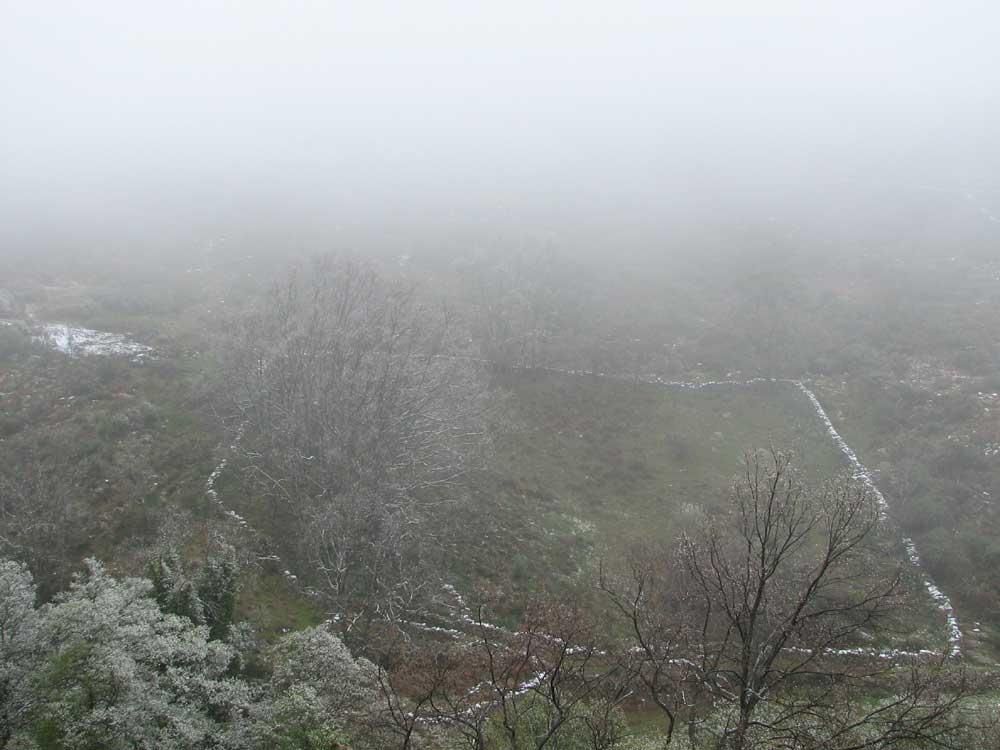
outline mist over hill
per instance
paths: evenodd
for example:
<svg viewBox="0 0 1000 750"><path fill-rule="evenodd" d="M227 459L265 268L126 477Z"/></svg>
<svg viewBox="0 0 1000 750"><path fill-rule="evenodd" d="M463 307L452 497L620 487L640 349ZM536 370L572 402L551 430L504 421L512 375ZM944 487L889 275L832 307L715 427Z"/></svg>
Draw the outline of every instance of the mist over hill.
<svg viewBox="0 0 1000 750"><path fill-rule="evenodd" d="M663 750L904 750L1000 746L1000 136L1000 5L983 0L562 2L422 2L7 0L0 12L0 750L237 750Z"/></svg>

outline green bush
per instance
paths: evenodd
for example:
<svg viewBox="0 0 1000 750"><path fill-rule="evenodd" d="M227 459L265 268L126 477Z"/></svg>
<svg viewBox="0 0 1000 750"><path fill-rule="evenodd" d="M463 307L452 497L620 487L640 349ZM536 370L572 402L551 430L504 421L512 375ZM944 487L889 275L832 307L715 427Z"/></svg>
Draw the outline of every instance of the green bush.
<svg viewBox="0 0 1000 750"><path fill-rule="evenodd" d="M122 413L115 413L117 414L107 415L102 418L98 424L97 431L98 435L105 439L118 439L127 435L130 430L130 425L128 416Z"/></svg>
<svg viewBox="0 0 1000 750"><path fill-rule="evenodd" d="M916 534L922 534L938 528L947 528L955 521L954 512L948 506L948 500L934 495L916 495L903 498L894 505L894 514L901 525L911 533Z"/></svg>

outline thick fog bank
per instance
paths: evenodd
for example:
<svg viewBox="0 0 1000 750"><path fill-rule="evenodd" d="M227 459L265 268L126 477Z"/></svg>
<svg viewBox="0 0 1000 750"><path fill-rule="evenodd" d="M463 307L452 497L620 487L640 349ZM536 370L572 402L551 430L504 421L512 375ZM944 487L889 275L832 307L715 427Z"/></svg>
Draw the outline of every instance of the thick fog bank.
<svg viewBox="0 0 1000 750"><path fill-rule="evenodd" d="M447 2L357 4L232 2L128 3L112 0L44 5L17 0L0 9L0 90L6 111L0 129L0 254L12 256L114 254L195 257L221 237L249 252L342 248L391 253L460 251L476 244L554 244L583 256L656 255L744 249L743 234L798 252L821 252L822 243L911 252L988 242L1000 207L997 183L1000 70L992 34L1000 18L994 4L969 0L945 4L914 2L762 3L506 3L489 7Z"/></svg>

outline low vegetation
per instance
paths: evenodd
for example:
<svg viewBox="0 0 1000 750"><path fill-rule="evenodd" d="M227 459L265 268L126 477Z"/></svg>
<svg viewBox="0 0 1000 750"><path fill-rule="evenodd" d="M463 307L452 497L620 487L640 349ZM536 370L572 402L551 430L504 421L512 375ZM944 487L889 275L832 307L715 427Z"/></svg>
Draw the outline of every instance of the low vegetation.
<svg viewBox="0 0 1000 750"><path fill-rule="evenodd" d="M745 364L740 372L712 366L718 334L676 338L665 356L660 324L612 316L613 299L582 307L557 282L557 272L478 263L450 271L445 304L401 274L340 257L309 264L222 317L191 295L108 306L79 286L55 303L40 297L0 336L0 553L4 557L0 612L2 747L561 748L897 748L989 746L995 739L986 705L996 689L988 527L993 492L988 414L993 393L985 376L930 375L912 363L905 378L838 379L828 365L814 385L836 426L872 469L889 502L887 517L868 486L844 474L844 458L806 397L782 377L799 377L830 355L800 341L787 361L780 313L772 311L770 336L724 343ZM150 357L68 356L45 347L29 314L46 306L133 332L155 349ZM963 660L952 659L944 618L925 591L925 574L955 597L963 627ZM912 566L902 536L913 536L926 568Z"/></svg>

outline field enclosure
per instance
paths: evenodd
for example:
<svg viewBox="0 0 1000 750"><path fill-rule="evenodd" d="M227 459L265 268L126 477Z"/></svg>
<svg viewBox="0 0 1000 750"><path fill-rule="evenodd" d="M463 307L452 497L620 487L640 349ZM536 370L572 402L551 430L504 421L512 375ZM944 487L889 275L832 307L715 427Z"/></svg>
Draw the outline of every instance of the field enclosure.
<svg viewBox="0 0 1000 750"><path fill-rule="evenodd" d="M627 383L609 378L525 371L502 376L499 385L510 392L511 425L498 440L496 456L485 480L476 484L477 501L469 505L461 557L451 565L466 586L485 581L506 581L521 592L587 586L600 562L620 560L639 544L670 544L676 536L725 502L747 449L795 447L795 462L807 484L814 485L850 467L808 397L791 382L770 382L690 388L646 383ZM892 641L914 648L945 648L945 621L922 587L919 572L906 563L906 552L889 523L884 544L887 570L903 565L909 592L905 626Z"/></svg>

